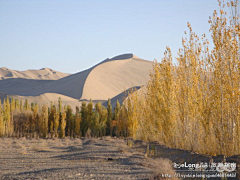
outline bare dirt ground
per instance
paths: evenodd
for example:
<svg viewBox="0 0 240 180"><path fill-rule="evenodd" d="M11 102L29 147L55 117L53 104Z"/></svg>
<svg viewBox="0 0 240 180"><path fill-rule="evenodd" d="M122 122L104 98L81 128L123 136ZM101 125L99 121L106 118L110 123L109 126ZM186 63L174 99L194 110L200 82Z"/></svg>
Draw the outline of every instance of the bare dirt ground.
<svg viewBox="0 0 240 180"><path fill-rule="evenodd" d="M124 140L119 139L115 139L108 137L93 139L71 139L67 138L63 139L47 139L5 138L0 138L0 179L148 179L152 177L154 172L154 163L148 159L144 157L144 154L140 152L135 152L126 144Z"/></svg>
<svg viewBox="0 0 240 180"><path fill-rule="evenodd" d="M169 178L163 178L160 174L175 174L172 162L181 163L188 162L186 163L208 162L212 160L217 161L219 157L213 157L205 155L200 155L187 151L168 148L164 146L152 143L147 149L147 142L120 139L108 137L104 137L100 138L74 138L57 139L15 138L0 138L0 179L115 179L174 179L173 177ZM236 156L237 157L229 157L228 160L239 161L240 157Z"/></svg>

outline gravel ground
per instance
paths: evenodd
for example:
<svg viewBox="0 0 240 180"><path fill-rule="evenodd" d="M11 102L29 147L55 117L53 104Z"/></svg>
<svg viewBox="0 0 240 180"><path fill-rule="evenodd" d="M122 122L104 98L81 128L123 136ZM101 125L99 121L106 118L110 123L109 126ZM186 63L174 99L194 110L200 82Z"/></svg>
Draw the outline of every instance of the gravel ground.
<svg viewBox="0 0 240 180"><path fill-rule="evenodd" d="M0 179L117 179L152 179L154 172L154 162L144 156L144 152L138 152L129 147L124 140L107 137L103 138L93 139L71 139L67 138L63 139L49 139L3 138L0 139Z"/></svg>
<svg viewBox="0 0 240 180"><path fill-rule="evenodd" d="M203 155L184 150L171 148L155 143L150 143L148 147L146 142L120 139L108 137L100 138L69 138L61 139L57 138L53 139L19 138L0 138L0 179L49 179L53 180L70 179L109 179L116 180L121 179L125 180L136 179L177 179L181 177L182 179L203 179L201 178L183 178L189 171L174 171L173 163L184 164L206 162L222 162L223 156L213 156ZM239 179L240 169L240 155L239 155L224 158L226 162L233 162L237 164L237 177L233 178L227 178L232 180ZM169 177L162 177L167 174L173 176ZM209 178L211 179L220 180L222 178ZM178 178L173 178L176 173Z"/></svg>

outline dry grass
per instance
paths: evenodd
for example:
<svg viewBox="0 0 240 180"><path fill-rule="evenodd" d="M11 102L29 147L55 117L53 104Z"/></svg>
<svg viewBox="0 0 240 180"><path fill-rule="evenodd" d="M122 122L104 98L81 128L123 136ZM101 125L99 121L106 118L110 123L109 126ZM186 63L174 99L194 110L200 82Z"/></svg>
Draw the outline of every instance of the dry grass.
<svg viewBox="0 0 240 180"><path fill-rule="evenodd" d="M175 177L174 177L176 173L173 168L172 162L168 159L158 158L159 159L152 160L155 165L155 174L153 179L157 179L162 180L166 179L179 180L179 178ZM169 177L166 177L167 176Z"/></svg>
<svg viewBox="0 0 240 180"><path fill-rule="evenodd" d="M110 142L115 140L110 136L104 136L100 138L105 141L110 141Z"/></svg>

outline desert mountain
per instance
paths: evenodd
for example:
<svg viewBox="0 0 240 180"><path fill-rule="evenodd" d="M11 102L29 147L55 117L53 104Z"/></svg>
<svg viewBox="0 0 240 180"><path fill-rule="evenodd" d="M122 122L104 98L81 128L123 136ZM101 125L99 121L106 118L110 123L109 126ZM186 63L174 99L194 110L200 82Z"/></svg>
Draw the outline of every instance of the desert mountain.
<svg viewBox="0 0 240 180"><path fill-rule="evenodd" d="M63 78L56 80L41 80L21 78L12 78L0 80L0 92L3 94L7 94L22 97L28 98L34 102L38 102L40 99L50 101L54 101L60 96L67 100L68 102L73 101L78 102L84 100L105 101L109 98L112 98L122 93L132 87L145 85L149 78L149 72L152 68L152 62L141 59L136 56L132 54L125 54L114 57L110 59L106 59L98 64L88 69L72 75L67 76ZM117 99L115 97L114 101Z"/></svg>
<svg viewBox="0 0 240 180"><path fill-rule="evenodd" d="M31 79L48 80L57 80L67 76L71 74L68 74L60 72L47 68L43 68L39 70L35 70L19 71L13 70L3 67L1 68L0 69L0 79L1 79L18 78Z"/></svg>

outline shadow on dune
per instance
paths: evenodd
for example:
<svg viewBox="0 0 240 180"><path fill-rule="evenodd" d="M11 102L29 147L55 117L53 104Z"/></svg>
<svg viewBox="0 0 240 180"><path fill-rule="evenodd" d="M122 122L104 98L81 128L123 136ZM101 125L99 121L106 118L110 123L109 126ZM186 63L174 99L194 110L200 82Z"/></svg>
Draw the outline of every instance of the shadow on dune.
<svg viewBox="0 0 240 180"><path fill-rule="evenodd" d="M117 99L121 105L122 103L127 96L132 92L134 92L140 89L142 87L140 86L135 86L133 87L132 87L121 93L117 95L111 99L112 110L114 111L114 109L116 106L116 105ZM107 105L108 101L106 101L102 104L106 107L107 107Z"/></svg>
<svg viewBox="0 0 240 180"><path fill-rule="evenodd" d="M82 98L83 96L84 87L90 73L98 66L107 62L112 61L122 61L127 60L133 58L133 59L138 58L132 54L124 54L112 58L110 59L108 58L104 60L90 68L86 70L70 75L58 80L42 80L28 79L16 78L6 79L0 80L0 92L13 95L26 96L38 96L45 93L55 93L67 96L78 100ZM149 64L151 64L151 62L147 61ZM91 87L87 87L90 88L91 90ZM88 91L88 89L85 90Z"/></svg>

